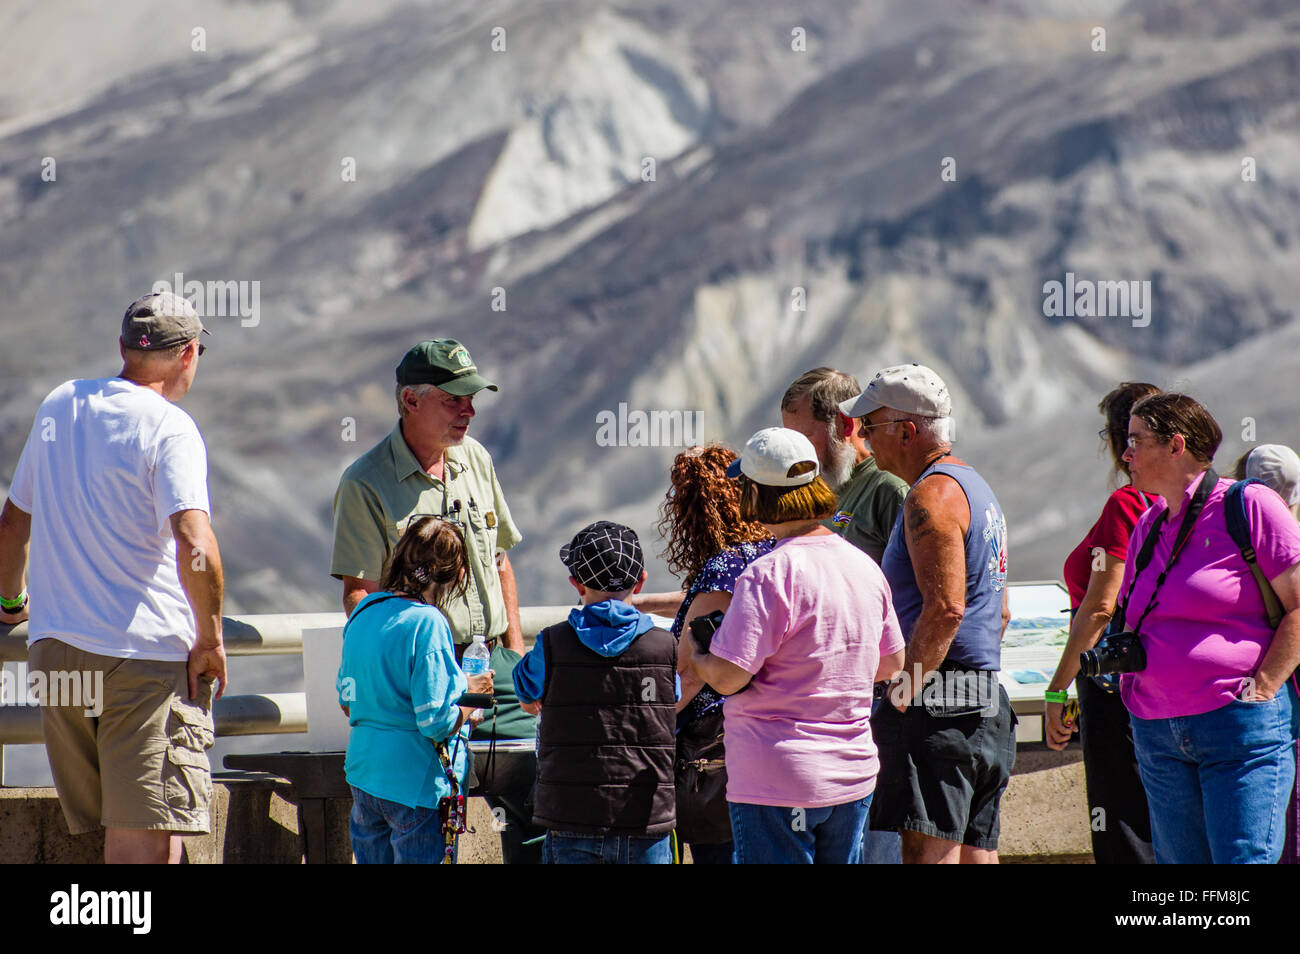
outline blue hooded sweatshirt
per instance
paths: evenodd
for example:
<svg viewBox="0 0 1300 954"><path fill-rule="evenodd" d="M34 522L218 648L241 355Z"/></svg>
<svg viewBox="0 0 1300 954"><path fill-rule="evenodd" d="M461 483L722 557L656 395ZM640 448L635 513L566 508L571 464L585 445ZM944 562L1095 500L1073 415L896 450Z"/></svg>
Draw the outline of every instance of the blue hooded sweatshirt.
<svg viewBox="0 0 1300 954"><path fill-rule="evenodd" d="M568 620L582 644L605 658L618 657L640 636L654 627L652 618L620 600L610 599L597 603L575 608L570 612ZM532 648L513 669L513 678L517 695L522 702L533 702L542 698L545 684L545 659L542 634L539 633ZM676 690L680 699L680 678L676 682Z"/></svg>

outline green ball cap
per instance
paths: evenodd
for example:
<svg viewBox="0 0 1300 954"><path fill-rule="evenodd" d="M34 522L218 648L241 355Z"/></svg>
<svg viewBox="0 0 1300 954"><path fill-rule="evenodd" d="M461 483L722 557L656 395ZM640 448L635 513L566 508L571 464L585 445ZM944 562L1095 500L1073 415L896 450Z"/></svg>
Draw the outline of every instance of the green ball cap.
<svg viewBox="0 0 1300 954"><path fill-rule="evenodd" d="M498 392L498 387L480 375L467 349L455 339L431 339L418 343L406 353L396 370L396 380L399 385L431 384L454 396L471 395L485 388Z"/></svg>

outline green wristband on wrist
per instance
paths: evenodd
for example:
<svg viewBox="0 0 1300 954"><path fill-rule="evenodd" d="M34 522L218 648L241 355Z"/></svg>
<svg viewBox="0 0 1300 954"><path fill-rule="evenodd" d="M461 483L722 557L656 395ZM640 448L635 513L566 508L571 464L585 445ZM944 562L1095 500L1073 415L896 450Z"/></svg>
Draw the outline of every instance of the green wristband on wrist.
<svg viewBox="0 0 1300 954"><path fill-rule="evenodd" d="M27 590L23 590L18 596L12 600L0 597L0 610L7 612L13 612L21 609L26 605L28 598Z"/></svg>
<svg viewBox="0 0 1300 954"><path fill-rule="evenodd" d="M1060 704L1065 704L1068 700L1068 693L1065 691L1058 691L1048 690L1044 692L1045 701Z"/></svg>

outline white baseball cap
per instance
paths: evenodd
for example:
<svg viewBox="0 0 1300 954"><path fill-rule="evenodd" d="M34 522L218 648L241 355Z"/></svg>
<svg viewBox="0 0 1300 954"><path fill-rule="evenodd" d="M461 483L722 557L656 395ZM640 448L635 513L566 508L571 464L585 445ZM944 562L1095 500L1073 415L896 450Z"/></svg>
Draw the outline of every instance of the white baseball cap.
<svg viewBox="0 0 1300 954"><path fill-rule="evenodd" d="M1253 449L1247 457L1245 465L1246 477L1259 479L1274 490L1293 508L1300 499L1300 457L1289 447L1278 444L1262 444Z"/></svg>
<svg viewBox="0 0 1300 954"><path fill-rule="evenodd" d="M942 379L930 368L914 363L886 368L876 374L861 394L838 405L841 412L851 418L863 418L882 407L886 407L905 413L935 418L945 418L951 415L951 399L947 388Z"/></svg>
<svg viewBox="0 0 1300 954"><path fill-rule="evenodd" d="M819 473L818 460L815 449L808 438L800 432L781 427L768 427L757 432L748 440L739 458L726 469L727 476L734 479L743 474L755 482L766 486L785 487L803 486L812 483ZM790 476L790 470L799 463L812 463L812 469Z"/></svg>

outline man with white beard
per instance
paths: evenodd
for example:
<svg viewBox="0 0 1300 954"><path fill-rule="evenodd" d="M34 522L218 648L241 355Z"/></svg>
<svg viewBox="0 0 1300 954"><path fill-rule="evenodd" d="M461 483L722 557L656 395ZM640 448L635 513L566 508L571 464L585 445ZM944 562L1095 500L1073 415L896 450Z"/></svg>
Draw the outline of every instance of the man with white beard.
<svg viewBox="0 0 1300 954"><path fill-rule="evenodd" d="M899 478L879 469L865 441L857 435L857 423L839 411L839 405L862 392L854 376L826 367L819 367L805 373L792 383L783 396L781 408L783 426L801 432L810 440L817 452L822 476L838 497L837 512L825 522L828 527L865 552L879 564L908 488Z"/></svg>
<svg viewBox="0 0 1300 954"><path fill-rule="evenodd" d="M862 392L854 376L824 366L805 372L789 386L782 399L781 409L783 426L804 433L818 454L821 475L838 497L836 513L824 523L879 564L909 488L901 479L879 468L865 440L858 435L858 422L842 413L839 406ZM901 864L901 840L898 832L864 830L864 864Z"/></svg>

